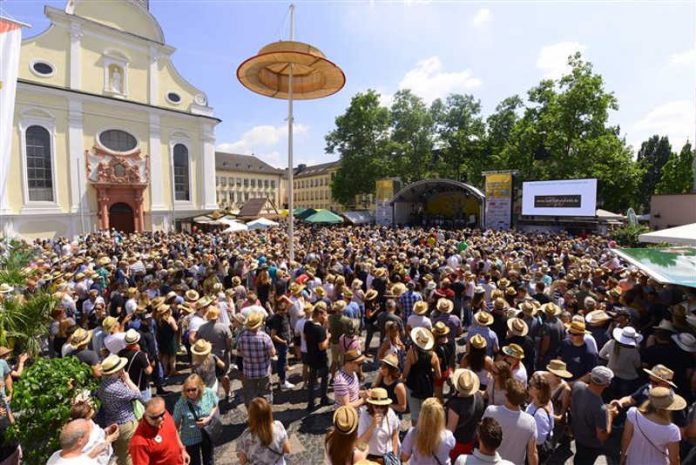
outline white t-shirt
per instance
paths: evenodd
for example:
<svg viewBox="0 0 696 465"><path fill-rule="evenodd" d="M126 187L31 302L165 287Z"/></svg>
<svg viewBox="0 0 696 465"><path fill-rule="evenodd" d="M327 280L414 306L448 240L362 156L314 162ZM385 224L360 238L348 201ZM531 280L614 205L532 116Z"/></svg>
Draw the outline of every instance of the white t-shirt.
<svg viewBox="0 0 696 465"><path fill-rule="evenodd" d="M134 313L136 311L137 307L137 303L135 299L128 299L125 304L125 309L127 314L130 315Z"/></svg>
<svg viewBox="0 0 696 465"><path fill-rule="evenodd" d="M487 407L482 418L490 417L495 419L500 425L504 433L502 442L500 446L497 450L501 457L516 464L521 464L525 463L527 445L530 439L536 440L537 434L536 423L533 417L525 412L509 410L505 405L496 406L492 405Z"/></svg>
<svg viewBox="0 0 696 465"><path fill-rule="evenodd" d="M294 331L297 336L299 334L301 338L301 353L307 353L307 348L306 341L304 333L304 324L308 321L306 317L301 317L295 324Z"/></svg>
<svg viewBox="0 0 696 465"><path fill-rule="evenodd" d="M197 332L200 328L202 325L206 323L206 320L198 315L194 314L191 318L189 324L189 332Z"/></svg>
<svg viewBox="0 0 696 465"><path fill-rule="evenodd" d="M125 332L107 335L104 339L103 344L109 352L111 354L118 354L121 350L125 349L127 345L125 341Z"/></svg>
<svg viewBox="0 0 696 465"><path fill-rule="evenodd" d="M410 328L414 328L421 327L426 328L430 330L432 329L432 324L430 319L424 315L411 314L407 320L407 324Z"/></svg>
<svg viewBox="0 0 696 465"><path fill-rule="evenodd" d="M368 443L368 453L372 455L382 456L391 451L393 447L392 436L394 432L399 430L400 424L399 419L391 408L387 408L387 413L383 418L380 424L374 429L372 434ZM360 413L358 429L358 437L362 436L369 427L372 422L372 418L368 412L366 406L360 407ZM398 451L393 452L398 453Z"/></svg>
<svg viewBox="0 0 696 465"><path fill-rule="evenodd" d="M56 451L48 460L46 465L99 465L99 462L85 454L72 458L64 458L60 456L60 451Z"/></svg>
<svg viewBox="0 0 696 465"><path fill-rule="evenodd" d="M526 387L528 383L528 377L527 373L526 368L523 363L519 363L518 367L512 371L513 378L519 381Z"/></svg>
<svg viewBox="0 0 696 465"><path fill-rule="evenodd" d="M89 420L92 424L92 428L88 443L82 448L82 453L87 454L95 447L105 442L106 438L106 434L105 431L91 420ZM95 458L96 462L102 465L108 465L110 459L113 454L113 447L109 444L100 455Z"/></svg>
<svg viewBox="0 0 696 465"><path fill-rule="evenodd" d="M642 415L636 407L631 407L627 413L627 421L633 425L634 431L629 445L627 451L627 465L658 464L668 464L669 462L667 447L669 443L681 441L681 436L679 428L674 424L665 425L656 423Z"/></svg>

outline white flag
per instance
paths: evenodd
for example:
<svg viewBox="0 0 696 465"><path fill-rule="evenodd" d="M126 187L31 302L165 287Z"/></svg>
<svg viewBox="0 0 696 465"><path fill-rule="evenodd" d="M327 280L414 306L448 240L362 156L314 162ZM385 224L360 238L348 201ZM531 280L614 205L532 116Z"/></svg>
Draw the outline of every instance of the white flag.
<svg viewBox="0 0 696 465"><path fill-rule="evenodd" d="M24 25L0 16L0 212L7 208L7 182L9 175L9 168L11 152L11 140L18 70L21 42L21 29Z"/></svg>

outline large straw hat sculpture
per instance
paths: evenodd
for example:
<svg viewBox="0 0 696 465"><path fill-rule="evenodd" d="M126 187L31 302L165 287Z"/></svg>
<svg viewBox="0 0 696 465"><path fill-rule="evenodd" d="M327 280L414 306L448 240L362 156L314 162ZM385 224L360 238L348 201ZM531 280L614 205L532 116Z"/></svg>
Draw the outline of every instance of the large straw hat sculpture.
<svg viewBox="0 0 696 465"><path fill-rule="evenodd" d="M292 73L293 99L300 100L322 98L333 94L342 89L345 84L345 75L339 67L327 59L323 53L317 48L305 43L294 41L279 41L263 47L258 54L244 61L237 70L237 77L244 86L256 93L270 97L281 99L288 99L290 65L292 65Z"/></svg>

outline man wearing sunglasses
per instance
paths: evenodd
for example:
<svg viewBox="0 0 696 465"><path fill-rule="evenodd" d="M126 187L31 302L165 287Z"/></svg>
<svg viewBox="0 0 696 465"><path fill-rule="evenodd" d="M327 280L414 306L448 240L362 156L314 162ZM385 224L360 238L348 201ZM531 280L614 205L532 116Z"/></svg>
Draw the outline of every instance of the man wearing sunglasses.
<svg viewBox="0 0 696 465"><path fill-rule="evenodd" d="M146 403L146 409L129 445L129 451L134 465L186 465L190 464L190 458L180 439L172 417L166 410L164 400L160 397L155 397Z"/></svg>

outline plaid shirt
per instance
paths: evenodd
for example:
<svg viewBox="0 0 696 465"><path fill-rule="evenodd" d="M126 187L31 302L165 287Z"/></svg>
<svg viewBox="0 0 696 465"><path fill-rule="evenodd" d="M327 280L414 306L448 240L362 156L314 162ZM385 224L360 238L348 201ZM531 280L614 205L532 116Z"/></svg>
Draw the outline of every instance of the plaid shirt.
<svg viewBox="0 0 696 465"><path fill-rule="evenodd" d="M399 301L401 306L402 312L402 317L405 322L412 313L414 304L417 302L422 300L421 294L412 290L408 290L400 296Z"/></svg>
<svg viewBox="0 0 696 465"><path fill-rule="evenodd" d="M104 420L105 424L114 424L121 425L136 419L133 411L132 400L137 399L142 400L140 392L131 390L120 378L106 376L102 378L102 382L97 394L102 402L102 408L104 412Z"/></svg>
<svg viewBox="0 0 696 465"><path fill-rule="evenodd" d="M270 375L271 357L272 349L273 345L270 336L266 333L260 330L256 332L245 330L240 334L237 345L238 351L243 359L243 373L245 377L257 379L265 377Z"/></svg>

